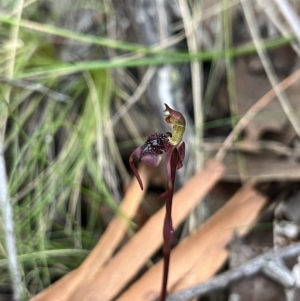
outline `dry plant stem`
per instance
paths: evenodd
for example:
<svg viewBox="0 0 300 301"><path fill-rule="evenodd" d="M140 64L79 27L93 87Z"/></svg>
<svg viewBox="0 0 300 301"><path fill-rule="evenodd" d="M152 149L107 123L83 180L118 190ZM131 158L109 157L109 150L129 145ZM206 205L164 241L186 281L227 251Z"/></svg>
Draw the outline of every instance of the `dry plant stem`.
<svg viewBox="0 0 300 301"><path fill-rule="evenodd" d="M290 36L290 28L280 20L279 13L279 9L275 9L273 1L266 2L258 1L258 3L263 9L267 17L281 34L283 36L287 38ZM300 48L297 42L291 42L291 46L297 54L299 57L300 55Z"/></svg>
<svg viewBox="0 0 300 301"><path fill-rule="evenodd" d="M14 301L22 301L24 294L21 276L21 271L19 267L14 229L13 216L13 210L10 202L8 190L7 179L5 168L4 156L2 147L4 143L8 114L4 112L0 125L0 206L5 229L5 239L7 256L10 274L12 282L13 292L13 297ZM10 34L10 38L11 48L7 55L8 59L6 73L7 78L12 78L14 74L14 70L15 62L19 31L19 26L17 25L12 27ZM24 0L19 0L16 4L17 13L16 17L19 21L21 18L23 8ZM9 85L4 92L4 100L8 103L10 102L11 88Z"/></svg>
<svg viewBox="0 0 300 301"><path fill-rule="evenodd" d="M18 41L19 29L19 25L15 25L14 27L13 25L10 34L10 45L11 43L10 51L7 52L7 59L6 74L7 78L12 78L14 74L14 68L15 64L16 52ZM0 124L0 143L3 143L5 135L7 119L8 117L7 113L5 113L2 120ZM19 0L16 4L15 6L17 11L16 18L18 20L22 19L21 18L24 2L24 0ZM6 90L4 92L4 99L8 104L10 101L11 88L9 85Z"/></svg>
<svg viewBox="0 0 300 301"><path fill-rule="evenodd" d="M13 213L12 205L11 205L8 192L7 179L6 175L4 158L2 148L1 141L0 143L0 206L2 213L2 217L4 225L5 239L7 257L9 270L11 278L13 289L13 297L14 301L19 301L23 299L23 287L21 277L21 272L19 266L16 245L16 240L14 232Z"/></svg>
<svg viewBox="0 0 300 301"><path fill-rule="evenodd" d="M38 92L47 96L54 99L54 100L62 102L69 103L72 99L71 97L52 90L38 83L33 83L28 81L22 80L17 80L1 76L0 78L0 82L2 82L18 87L33 91Z"/></svg>
<svg viewBox="0 0 300 301"><path fill-rule="evenodd" d="M278 259L278 258L282 260L292 258L298 256L300 253L300 243L296 243L276 251L271 251L256 257L243 264L236 268L224 273L214 277L211 279L201 284L180 292L174 294L168 297L166 301L181 301L188 300L192 298L201 296L210 292L214 290L225 288L234 281L248 277L252 276L260 272L267 263Z"/></svg>
<svg viewBox="0 0 300 301"><path fill-rule="evenodd" d="M270 60L263 45L263 42L261 38L255 17L252 5L249 1L241 0L241 2L246 21L252 38L259 57L261 61L267 76L271 84L275 91L279 101L286 115L298 136L300 137L300 123L299 119L295 113L286 94L278 88L278 79Z"/></svg>
<svg viewBox="0 0 300 301"><path fill-rule="evenodd" d="M167 22L168 18L168 12L167 12L164 0L147 0L143 1L123 0L122 4L127 15L132 21L132 29L137 38L137 42L142 45L153 47L170 36L171 30L169 22ZM156 71L145 92L150 104L154 111L159 111L164 107L164 103L168 103L172 107L174 107L174 98L172 93L171 66L169 65L162 65L156 69ZM167 129L166 124L160 119L156 119L161 129Z"/></svg>
<svg viewBox="0 0 300 301"><path fill-rule="evenodd" d="M215 157L217 160L222 161L225 156L227 151L232 147L236 137L240 134L243 129L244 129L260 110L264 107L275 98L277 94L274 88L273 88L268 92L252 106L236 125L232 131L224 141L222 146L217 153ZM292 85L299 80L300 76L300 70L297 70L292 74L285 79L276 86L278 90L286 90Z"/></svg>
<svg viewBox="0 0 300 301"><path fill-rule="evenodd" d="M202 94L203 90L202 85L202 81L203 79L201 69L202 71L201 61L194 61L190 63L191 69L192 83L193 103L194 111L195 127L194 142L195 160L194 164L196 170L203 168L204 160L204 154L201 150L201 146L203 143L203 121ZM199 42L196 33L199 27L199 26L194 20L194 15L191 15L189 10L188 3L184 0L179 0L180 8L182 12L184 26L186 34L187 42L190 53L197 53L198 49L197 41ZM187 35L189 25L191 29ZM201 11L200 9L197 10Z"/></svg>
<svg viewBox="0 0 300 301"><path fill-rule="evenodd" d="M295 12L295 11L291 6L291 5L288 1L284 0L276 0L274 1L277 5L279 10L285 18L287 22L288 22L293 30L294 33L297 37L298 41L300 41L300 22L299 17Z"/></svg>
<svg viewBox="0 0 300 301"><path fill-rule="evenodd" d="M111 125L112 127L116 125L118 121L122 118L123 115L127 113L127 112L142 96L148 87L149 84L155 74L155 73L157 69L156 67L149 67L146 72L140 84L135 91L132 96L131 96L127 99L125 104L121 107L118 110L111 119Z"/></svg>

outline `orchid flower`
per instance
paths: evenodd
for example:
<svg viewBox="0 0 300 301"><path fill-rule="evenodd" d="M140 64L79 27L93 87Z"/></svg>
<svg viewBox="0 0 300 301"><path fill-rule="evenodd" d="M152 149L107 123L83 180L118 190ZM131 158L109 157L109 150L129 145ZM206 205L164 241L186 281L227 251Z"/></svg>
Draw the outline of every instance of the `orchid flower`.
<svg viewBox="0 0 300 301"><path fill-rule="evenodd" d="M130 155L129 162L131 168L142 190L143 190L143 184L139 174L134 164L134 158L149 165L154 167L158 166L164 153L166 153L166 162L168 182L167 183L167 190L159 196L159 199L164 198L166 199L166 211L163 228L163 235L164 243L163 250L164 264L162 288L160 301L165 301L167 293L167 287L169 267L170 255L172 246L174 229L173 228L171 210L172 212L172 204L176 171L182 167L185 154L185 144L182 139L185 129L185 119L181 113L172 109L167 105L165 103L165 121L173 127L171 132L155 134L150 135L144 144L135 149L133 153Z"/></svg>

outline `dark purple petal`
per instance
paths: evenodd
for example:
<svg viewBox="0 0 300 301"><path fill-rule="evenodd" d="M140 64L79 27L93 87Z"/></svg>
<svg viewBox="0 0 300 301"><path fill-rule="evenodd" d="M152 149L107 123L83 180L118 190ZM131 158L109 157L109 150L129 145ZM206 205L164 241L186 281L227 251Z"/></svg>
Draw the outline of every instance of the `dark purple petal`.
<svg viewBox="0 0 300 301"><path fill-rule="evenodd" d="M134 158L137 158L141 162L143 162L150 166L157 167L161 160L163 153L169 150L171 146L169 142L169 138L171 137L171 133L166 133L164 134L153 134L149 136L145 143L141 146L135 149L133 153L130 155L129 162L131 169L138 181L142 190L143 190L143 185L140 177L136 168L134 164Z"/></svg>
<svg viewBox="0 0 300 301"><path fill-rule="evenodd" d="M159 164L161 160L162 156L162 154L158 155L145 155L141 157L140 161L145 163L150 166L155 167L157 167Z"/></svg>
<svg viewBox="0 0 300 301"><path fill-rule="evenodd" d="M139 158L141 151L141 147L139 147L130 155L129 162L130 167L136 178L141 188L142 191L143 189L143 184L137 169L136 168L134 164L134 157L135 157Z"/></svg>
<svg viewBox="0 0 300 301"><path fill-rule="evenodd" d="M168 133L164 134L154 134L150 135L146 141L142 147L141 145L140 161L142 161L142 158L147 155L155 156L156 155L160 155L167 151L170 147L169 137L171 136L171 133Z"/></svg>

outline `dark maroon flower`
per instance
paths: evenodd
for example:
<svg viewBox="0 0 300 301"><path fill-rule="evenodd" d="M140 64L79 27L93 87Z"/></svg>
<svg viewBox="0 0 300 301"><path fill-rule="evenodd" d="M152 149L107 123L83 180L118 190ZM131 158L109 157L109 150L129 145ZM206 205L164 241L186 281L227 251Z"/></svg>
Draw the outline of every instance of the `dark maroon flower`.
<svg viewBox="0 0 300 301"><path fill-rule="evenodd" d="M161 198L166 198L166 211L163 229L164 247L163 246L164 260L164 266L163 281L161 295L161 301L165 301L167 293L167 286L170 255L173 238L173 232L172 217L171 213L175 179L176 174L176 170L182 168L185 155L185 143L181 140L185 130L185 119L181 113L172 109L167 105L165 103L165 121L172 126L172 133L168 132L163 134L154 134L150 135L144 144L135 149L133 153L130 155L129 162L131 168L140 185L140 186L143 191L143 184L134 163L134 158L137 158L139 162L143 162L151 166L156 167L160 163L163 153L166 153L166 163L168 179L167 190L158 197Z"/></svg>
<svg viewBox="0 0 300 301"><path fill-rule="evenodd" d="M156 166L160 163L155 161L153 164L150 163L153 158L154 157L158 156L169 150L171 146L169 141L169 137L172 137L171 133L167 132L169 133L163 134L154 134L150 135L144 144L144 145L137 149L140 149L140 153L139 160L147 163L152 166Z"/></svg>
<svg viewBox="0 0 300 301"><path fill-rule="evenodd" d="M154 167L158 166L161 160L163 153L169 150L172 146L170 143L169 138L173 135L168 132L164 134L161 133L159 134L156 133L149 136L145 143L141 146L135 149L135 150L131 155L129 159L130 166L138 181L142 190L143 190L143 185L139 175L133 161L134 157L137 158L139 162L143 162L149 165Z"/></svg>

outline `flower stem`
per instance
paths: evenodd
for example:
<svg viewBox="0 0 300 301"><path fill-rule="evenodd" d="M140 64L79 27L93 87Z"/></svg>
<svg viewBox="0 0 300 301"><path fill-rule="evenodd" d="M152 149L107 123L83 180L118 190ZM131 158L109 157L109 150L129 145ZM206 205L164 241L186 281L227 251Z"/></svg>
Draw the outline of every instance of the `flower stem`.
<svg viewBox="0 0 300 301"><path fill-rule="evenodd" d="M163 273L162 286L161 297L161 301L165 301L166 300L167 292L167 285L168 281L169 269L170 255L173 241L174 231L172 221L171 212L172 206L173 190L171 194L167 199L166 202L166 213L164 221L163 232L164 245L163 250Z"/></svg>
<svg viewBox="0 0 300 301"><path fill-rule="evenodd" d="M172 247L174 232L172 220L172 205L174 190L174 186L177 168L179 160L179 156L178 149L174 148L167 153L167 159L168 185L167 192L160 196L166 197L166 210L163 228L163 238L164 242L163 251L163 276L162 283L161 296L160 301L165 301L167 294L167 287L169 271L170 255Z"/></svg>

